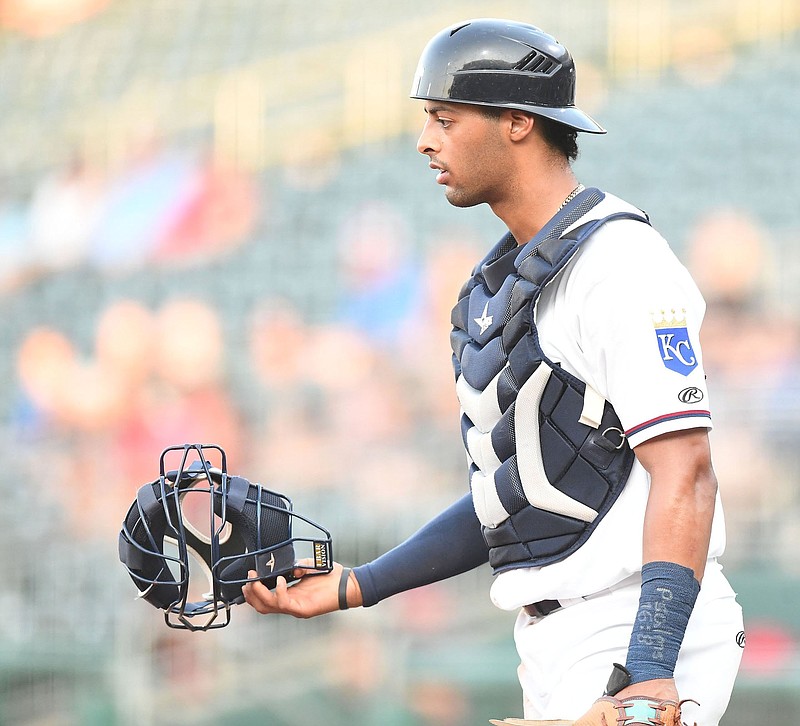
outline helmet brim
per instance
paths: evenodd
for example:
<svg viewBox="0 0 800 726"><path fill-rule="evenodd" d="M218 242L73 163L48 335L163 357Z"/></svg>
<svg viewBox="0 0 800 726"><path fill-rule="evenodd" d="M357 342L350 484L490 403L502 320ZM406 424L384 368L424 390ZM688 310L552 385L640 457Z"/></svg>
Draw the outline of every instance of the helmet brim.
<svg viewBox="0 0 800 726"><path fill-rule="evenodd" d="M437 100L447 103L453 103L484 107L501 108L511 108L525 111L545 117L581 132L596 134L604 134L608 132L590 116L575 106L559 108L554 108L524 104L509 103L505 104L487 103L444 97L437 98L430 95L419 95L412 93L411 98L422 100Z"/></svg>

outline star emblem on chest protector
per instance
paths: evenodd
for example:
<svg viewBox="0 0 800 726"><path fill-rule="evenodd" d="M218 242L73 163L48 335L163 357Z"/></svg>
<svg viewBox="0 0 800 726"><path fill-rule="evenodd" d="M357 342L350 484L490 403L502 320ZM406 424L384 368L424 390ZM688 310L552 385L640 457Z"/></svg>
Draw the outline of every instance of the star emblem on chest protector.
<svg viewBox="0 0 800 726"><path fill-rule="evenodd" d="M488 302L487 302L480 317L473 320L479 325L480 329L479 334L483 334L491 325L493 321L493 316L488 315Z"/></svg>

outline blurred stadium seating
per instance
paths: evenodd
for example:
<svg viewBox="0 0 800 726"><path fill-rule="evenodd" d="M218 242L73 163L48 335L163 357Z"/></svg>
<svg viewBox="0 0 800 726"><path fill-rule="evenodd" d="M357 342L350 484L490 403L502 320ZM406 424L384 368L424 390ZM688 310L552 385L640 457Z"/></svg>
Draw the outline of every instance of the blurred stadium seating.
<svg viewBox="0 0 800 726"><path fill-rule="evenodd" d="M203 634L174 633L141 601L116 558L116 533L139 484L155 477L161 448L186 441L215 441L227 449L231 470L291 495L299 509L332 530L338 560L356 565L394 545L462 491L466 483L456 424L447 338L450 304L478 251L501 232L488 209L454 210L443 200L414 144L422 112L406 96L419 50L436 29L464 18L491 15L530 20L565 40L579 61L579 100L610 132L584 141L576 170L583 181L612 191L646 210L697 277L710 304L704 351L716 422L712 440L731 533L726 565L746 609L749 642L727 726L741 726L797 713L800 702L800 495L800 208L790 196L799 187L800 8L795 0L575 0L568 2L321 0L310 5L286 0L0 0L0 294L6 312L0 319L0 451L6 464L0 477L0 726L170 726L184 724L475 725L519 711L510 614L495 611L487 600L488 570L391 599L375 608L300 622L235 610L229 629ZM397 347L393 332L413 329L413 346Z"/></svg>

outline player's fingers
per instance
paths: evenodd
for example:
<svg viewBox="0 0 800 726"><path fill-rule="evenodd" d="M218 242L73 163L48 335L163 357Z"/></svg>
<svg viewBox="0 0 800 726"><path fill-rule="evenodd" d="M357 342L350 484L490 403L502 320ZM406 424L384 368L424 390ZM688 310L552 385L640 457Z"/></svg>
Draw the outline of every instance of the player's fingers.
<svg viewBox="0 0 800 726"><path fill-rule="evenodd" d="M318 571L314 564L314 560L310 558L304 558L296 561L293 571L293 576L296 578L300 578L312 572Z"/></svg>
<svg viewBox="0 0 800 726"><path fill-rule="evenodd" d="M296 600L292 596L285 577L279 575L276 580L276 585L273 593L275 601L275 606L278 612L289 614L298 617L306 617Z"/></svg>
<svg viewBox="0 0 800 726"><path fill-rule="evenodd" d="M245 584L242 589L245 601L259 613L264 614L275 612L275 597L271 591L262 583L257 579ZM257 573L254 571L248 571L248 578L257 578Z"/></svg>

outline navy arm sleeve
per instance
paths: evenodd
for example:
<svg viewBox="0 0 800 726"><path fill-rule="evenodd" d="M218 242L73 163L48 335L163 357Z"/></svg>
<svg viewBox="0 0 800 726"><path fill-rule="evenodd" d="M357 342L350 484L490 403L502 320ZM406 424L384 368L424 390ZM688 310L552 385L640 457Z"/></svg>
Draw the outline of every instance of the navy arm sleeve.
<svg viewBox="0 0 800 726"><path fill-rule="evenodd" d="M488 549L473 507L471 494L466 494L424 526L404 542L371 562L353 569L362 592L364 606L371 606L395 594L443 580L468 571L488 562Z"/></svg>

